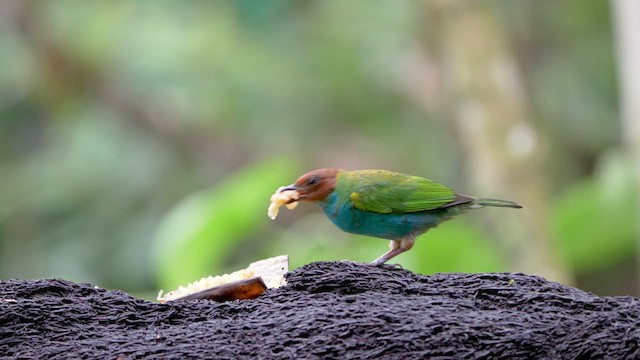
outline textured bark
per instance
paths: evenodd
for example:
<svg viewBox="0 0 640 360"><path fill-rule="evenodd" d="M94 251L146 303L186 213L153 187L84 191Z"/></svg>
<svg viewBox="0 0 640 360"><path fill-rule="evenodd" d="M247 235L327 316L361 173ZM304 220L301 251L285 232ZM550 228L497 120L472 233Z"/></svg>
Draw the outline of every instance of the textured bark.
<svg viewBox="0 0 640 360"><path fill-rule="evenodd" d="M0 353L3 358L181 358L235 359L240 358L321 358L325 359L372 358L378 359L547 358L551 359L636 358L640 355L640 300L629 297L601 297L533 276L506 273L417 275L405 270L373 267L361 264L318 262L307 265L288 274L289 285L276 290L270 290L258 299L220 303L196 300L159 304L138 299L120 291L109 291L86 284L78 284L62 280L12 280L0 282Z"/></svg>

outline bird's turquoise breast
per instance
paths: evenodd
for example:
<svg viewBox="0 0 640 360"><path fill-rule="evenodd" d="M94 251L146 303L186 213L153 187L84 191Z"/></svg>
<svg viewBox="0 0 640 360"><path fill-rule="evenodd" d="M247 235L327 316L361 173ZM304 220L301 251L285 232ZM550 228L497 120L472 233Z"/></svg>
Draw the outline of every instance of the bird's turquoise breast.
<svg viewBox="0 0 640 360"><path fill-rule="evenodd" d="M384 214L364 211L354 208L348 200L342 202L337 194L332 193L323 201L319 203L327 216L337 226L344 231L356 234L366 235L376 237L393 240L402 238L410 234L418 235L424 232L430 228L436 226L441 222L449 218L448 209L439 209L421 212L405 213L394 213Z"/></svg>

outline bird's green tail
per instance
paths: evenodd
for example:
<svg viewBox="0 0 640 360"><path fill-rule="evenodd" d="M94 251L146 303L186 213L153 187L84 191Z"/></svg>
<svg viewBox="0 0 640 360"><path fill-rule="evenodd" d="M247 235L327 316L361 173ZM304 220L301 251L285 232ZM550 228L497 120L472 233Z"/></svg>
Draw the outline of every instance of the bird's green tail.
<svg viewBox="0 0 640 360"><path fill-rule="evenodd" d="M521 208L523 207L521 205L511 201L495 199L487 198L479 198L474 201L473 205L479 207L485 206L496 207Z"/></svg>

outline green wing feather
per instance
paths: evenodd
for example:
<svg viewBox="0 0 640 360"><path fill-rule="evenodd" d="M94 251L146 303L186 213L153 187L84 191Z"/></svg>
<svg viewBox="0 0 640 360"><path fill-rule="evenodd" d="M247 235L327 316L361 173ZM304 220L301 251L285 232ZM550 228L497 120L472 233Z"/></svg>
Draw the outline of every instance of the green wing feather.
<svg viewBox="0 0 640 360"><path fill-rule="evenodd" d="M434 181L425 178L397 173L384 170L362 170L349 172L345 174L348 185L346 188L351 190L349 197L354 206L360 210L379 213L399 213L424 211L439 208L457 199L458 195L451 189Z"/></svg>

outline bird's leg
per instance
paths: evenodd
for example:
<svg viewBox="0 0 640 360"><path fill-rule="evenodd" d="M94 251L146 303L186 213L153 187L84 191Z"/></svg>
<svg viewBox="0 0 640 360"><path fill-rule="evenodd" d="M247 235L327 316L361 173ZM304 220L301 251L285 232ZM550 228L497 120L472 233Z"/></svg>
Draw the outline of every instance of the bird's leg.
<svg viewBox="0 0 640 360"><path fill-rule="evenodd" d="M389 246L391 249L378 258L371 262L372 265L379 265L383 264L392 258L412 248L415 242L415 238L413 235L409 235L404 238L400 240L391 240Z"/></svg>
<svg viewBox="0 0 640 360"><path fill-rule="evenodd" d="M399 240L391 240L389 244L390 249L381 256L370 263L373 265L379 265L383 264L390 259L403 252L403 250L401 250L401 241Z"/></svg>

